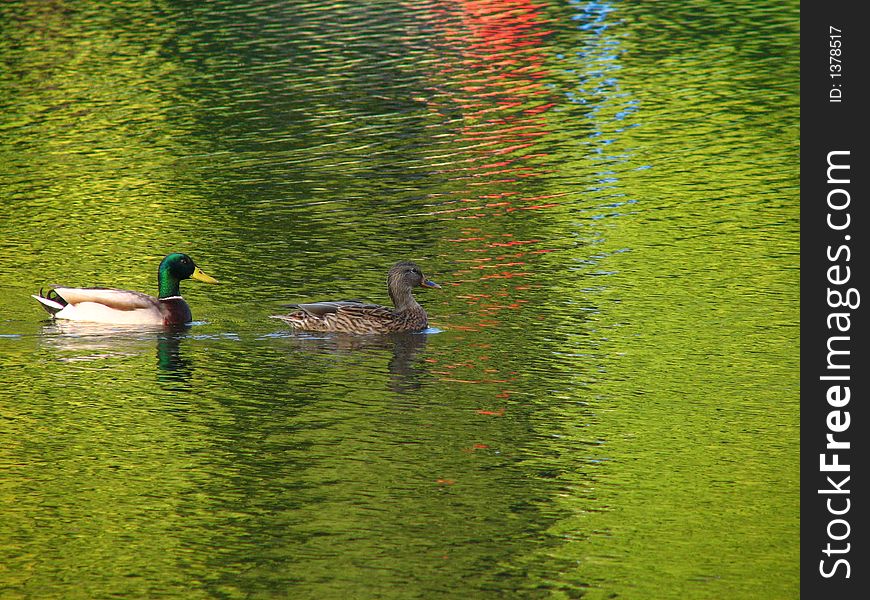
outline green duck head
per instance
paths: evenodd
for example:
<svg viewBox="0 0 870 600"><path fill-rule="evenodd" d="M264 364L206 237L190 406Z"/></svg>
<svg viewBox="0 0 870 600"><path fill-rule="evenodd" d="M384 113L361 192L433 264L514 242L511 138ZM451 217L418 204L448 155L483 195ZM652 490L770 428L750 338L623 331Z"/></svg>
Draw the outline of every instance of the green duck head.
<svg viewBox="0 0 870 600"><path fill-rule="evenodd" d="M159 297L163 298L180 295L179 285L180 281L190 278L207 283L218 283L218 281L203 272L188 255L181 253L171 253L162 260L158 269Z"/></svg>

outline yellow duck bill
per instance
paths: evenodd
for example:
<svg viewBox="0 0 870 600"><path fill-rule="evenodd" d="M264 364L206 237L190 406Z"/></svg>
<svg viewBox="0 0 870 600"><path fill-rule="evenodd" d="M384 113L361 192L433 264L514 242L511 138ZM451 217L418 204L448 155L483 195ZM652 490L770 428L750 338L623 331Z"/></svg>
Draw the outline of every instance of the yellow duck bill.
<svg viewBox="0 0 870 600"><path fill-rule="evenodd" d="M199 267L196 267L193 273L190 277L193 279L206 283L215 284L219 283L219 281L203 272Z"/></svg>

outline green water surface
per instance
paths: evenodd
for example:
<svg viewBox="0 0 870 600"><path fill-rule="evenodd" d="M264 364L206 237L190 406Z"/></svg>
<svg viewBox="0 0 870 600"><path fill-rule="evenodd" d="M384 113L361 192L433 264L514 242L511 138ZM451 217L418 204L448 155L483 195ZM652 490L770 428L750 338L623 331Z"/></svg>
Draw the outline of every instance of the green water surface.
<svg viewBox="0 0 870 600"><path fill-rule="evenodd" d="M130 0L123 2L5 2L0 5L0 403L0 598L175 598L388 598L793 599L799 597L798 2L669 3L549 1L298 2ZM122 287L156 294L156 264L170 251L186 252L221 285L181 284L196 321L181 332L52 323L30 295L49 285ZM350 298L386 303L385 271L398 259L414 259L443 289L418 292L433 327L425 333L385 337L297 336L269 317L293 301Z"/></svg>

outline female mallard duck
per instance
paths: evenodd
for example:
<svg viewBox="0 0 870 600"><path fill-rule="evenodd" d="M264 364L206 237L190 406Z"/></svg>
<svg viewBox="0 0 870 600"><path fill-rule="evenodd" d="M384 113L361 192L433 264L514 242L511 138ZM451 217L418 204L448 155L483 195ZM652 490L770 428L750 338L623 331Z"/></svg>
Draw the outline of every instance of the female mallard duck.
<svg viewBox="0 0 870 600"><path fill-rule="evenodd" d="M162 325L166 326L185 324L192 320L190 307L180 294L179 285L181 280L191 278L208 283L218 282L200 270L188 255L180 253L172 253L164 258L158 269L159 294L157 298L140 292L116 289L55 287L46 294L32 295L48 311L52 318L115 324Z"/></svg>
<svg viewBox="0 0 870 600"><path fill-rule="evenodd" d="M382 334L422 330L428 328L428 319L426 311L413 298L412 289L417 286L433 288L441 288L438 284L426 279L417 265L409 261L400 261L391 268L387 276L388 291L395 308L355 301L330 301L288 305L292 308L298 309L286 315L274 315L270 317L284 321L296 329L307 331L344 333L353 334Z"/></svg>

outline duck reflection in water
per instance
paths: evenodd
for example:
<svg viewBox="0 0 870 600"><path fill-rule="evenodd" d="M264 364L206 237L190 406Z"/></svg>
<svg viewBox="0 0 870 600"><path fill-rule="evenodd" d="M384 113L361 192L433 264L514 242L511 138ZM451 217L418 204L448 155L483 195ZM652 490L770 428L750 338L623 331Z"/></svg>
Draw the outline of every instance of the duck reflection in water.
<svg viewBox="0 0 870 600"><path fill-rule="evenodd" d="M157 378L159 382L166 385L167 389L180 391L189 389L193 369L191 361L184 356L181 346L182 340L186 339L189 326L175 328L170 331L165 331L157 335L157 361L158 369Z"/></svg>
<svg viewBox="0 0 870 600"><path fill-rule="evenodd" d="M130 357L148 353L156 347L157 378L159 382L173 385L170 389L186 389L193 370L190 360L184 356L181 342L187 338L190 326L182 325L166 328L162 326L149 327L52 320L42 326L40 344L56 352L56 359L61 362L80 362L106 360Z"/></svg>
<svg viewBox="0 0 870 600"><path fill-rule="evenodd" d="M282 338L290 342L295 350L306 352L329 353L343 356L358 353L369 355L391 353L386 367L389 374L389 390L399 394L411 392L420 388L427 373L426 364L417 364L416 360L428 344L429 332L407 332L391 334L366 336L354 336L329 334L320 337L307 334L287 336Z"/></svg>

